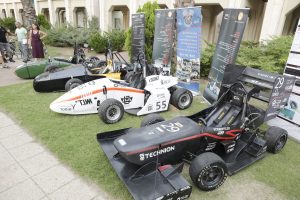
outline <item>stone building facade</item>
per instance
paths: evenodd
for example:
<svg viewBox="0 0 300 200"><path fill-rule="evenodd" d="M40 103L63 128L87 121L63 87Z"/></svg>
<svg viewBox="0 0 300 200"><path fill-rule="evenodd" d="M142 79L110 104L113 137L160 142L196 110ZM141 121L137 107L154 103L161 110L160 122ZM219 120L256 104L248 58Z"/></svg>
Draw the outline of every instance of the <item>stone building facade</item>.
<svg viewBox="0 0 300 200"><path fill-rule="evenodd" d="M250 8L250 14L248 23L245 32L243 40L261 41L275 35L286 35L294 32L298 20L300 16L300 0L194 0L195 6L202 6L203 22L203 39L211 43L217 41L222 15L223 8ZM113 29L127 29L131 24L131 14L135 13L138 8L149 0L33 0L37 14L44 14L49 21L53 24L69 23L76 26L81 27L86 26L87 20L94 16L99 19L100 28L105 31ZM19 21L23 22L23 10L20 0L0 0L0 17L14 17ZM156 0L162 9L167 8L174 8L175 0Z"/></svg>

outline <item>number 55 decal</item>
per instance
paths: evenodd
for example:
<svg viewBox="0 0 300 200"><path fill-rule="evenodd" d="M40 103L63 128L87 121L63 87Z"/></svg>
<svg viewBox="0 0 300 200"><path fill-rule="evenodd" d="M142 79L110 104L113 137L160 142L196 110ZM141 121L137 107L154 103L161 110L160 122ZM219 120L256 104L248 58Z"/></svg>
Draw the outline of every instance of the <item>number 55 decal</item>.
<svg viewBox="0 0 300 200"><path fill-rule="evenodd" d="M167 106L165 99L164 101L160 101L156 102L156 110L162 110L166 108Z"/></svg>

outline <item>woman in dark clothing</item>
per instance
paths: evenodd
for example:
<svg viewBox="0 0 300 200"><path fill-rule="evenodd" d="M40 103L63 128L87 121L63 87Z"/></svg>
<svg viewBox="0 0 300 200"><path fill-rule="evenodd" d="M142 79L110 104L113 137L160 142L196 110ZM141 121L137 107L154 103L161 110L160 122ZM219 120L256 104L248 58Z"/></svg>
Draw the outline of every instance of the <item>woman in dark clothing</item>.
<svg viewBox="0 0 300 200"><path fill-rule="evenodd" d="M32 58L36 58L36 60L39 59L44 58L43 46L42 39L48 35L45 32L41 31L40 30L39 25L35 23L33 24L32 24L29 36L30 43L32 47Z"/></svg>

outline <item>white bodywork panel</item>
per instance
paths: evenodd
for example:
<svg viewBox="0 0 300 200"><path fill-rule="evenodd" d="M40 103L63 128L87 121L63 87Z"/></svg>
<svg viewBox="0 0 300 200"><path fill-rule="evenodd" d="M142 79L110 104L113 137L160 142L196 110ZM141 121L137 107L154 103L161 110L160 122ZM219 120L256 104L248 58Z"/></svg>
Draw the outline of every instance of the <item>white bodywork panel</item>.
<svg viewBox="0 0 300 200"><path fill-rule="evenodd" d="M99 105L105 100L111 98L118 100L123 104L125 110L138 108L142 109L136 115L143 115L154 112L158 112L167 110L170 98L170 93L169 88L177 84L177 78L168 76L154 75L152 76L146 77L146 85L145 90L151 94L148 99L145 106L144 104L145 98L145 91L143 90L127 86L124 81L117 80L113 80L106 78L99 79L88 82L75 88L61 96L50 104L50 109L55 112L74 115L81 114L88 114L97 113Z"/></svg>

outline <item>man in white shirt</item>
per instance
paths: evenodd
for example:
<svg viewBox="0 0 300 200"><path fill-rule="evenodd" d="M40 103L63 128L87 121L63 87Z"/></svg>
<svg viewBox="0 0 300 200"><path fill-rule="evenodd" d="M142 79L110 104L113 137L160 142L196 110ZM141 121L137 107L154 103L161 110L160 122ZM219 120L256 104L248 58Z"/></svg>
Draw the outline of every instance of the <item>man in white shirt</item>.
<svg viewBox="0 0 300 200"><path fill-rule="evenodd" d="M20 22L17 22L15 23L16 27L15 33L17 36L18 41L20 52L21 50L21 54L23 62L27 62L29 60L28 55L28 42L27 31L22 25Z"/></svg>

